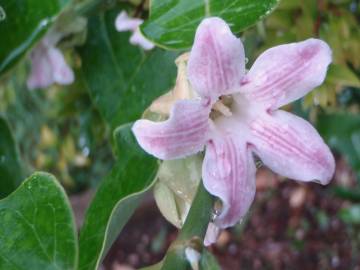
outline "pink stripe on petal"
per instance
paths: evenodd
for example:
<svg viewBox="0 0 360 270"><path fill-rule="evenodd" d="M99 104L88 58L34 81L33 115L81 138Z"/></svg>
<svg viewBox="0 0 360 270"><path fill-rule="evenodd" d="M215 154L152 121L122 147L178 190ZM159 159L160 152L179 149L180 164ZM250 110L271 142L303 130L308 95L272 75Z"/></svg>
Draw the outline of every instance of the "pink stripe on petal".
<svg viewBox="0 0 360 270"><path fill-rule="evenodd" d="M232 33L228 25L221 18L209 18L203 20L199 26L196 33L194 44L191 51L188 66L188 77L193 87L201 96L215 99L220 95L232 93L239 85L241 79L245 72L245 60L244 49L241 40L237 38Z"/></svg>
<svg viewBox="0 0 360 270"><path fill-rule="evenodd" d="M215 221L216 225L222 228L232 226L240 220L247 212L254 198L255 192L255 166L251 152L247 147L246 142L239 139L232 135L226 135L222 137L217 136L207 144L206 153L203 165L203 181L206 189L212 194L222 199L223 207L221 214Z"/></svg>
<svg viewBox="0 0 360 270"><path fill-rule="evenodd" d="M132 129L138 142L143 149L150 154L158 158L165 160L181 158L191 155L203 150L205 144L208 138L209 124L209 117L210 107L204 105L203 101L199 100L182 100L175 103L175 104L168 120L163 122L154 122L147 120L140 120L136 121Z"/></svg>
<svg viewBox="0 0 360 270"><path fill-rule="evenodd" d="M319 181L323 184L327 184L331 179L334 173L335 167L335 162L331 151L311 124L303 119L284 111L276 111L271 115L265 114L255 119L250 125L251 134L250 141L255 147L255 151L266 165L275 172L286 177L302 181Z"/></svg>
<svg viewBox="0 0 360 270"><path fill-rule="evenodd" d="M246 82L240 91L244 93L249 100L264 104L266 108L273 110L304 96L310 91L321 84L325 78L328 66L330 64L332 52L328 45L323 41L316 39L309 39L302 42L287 44L274 47L261 54L252 67L244 80Z"/></svg>

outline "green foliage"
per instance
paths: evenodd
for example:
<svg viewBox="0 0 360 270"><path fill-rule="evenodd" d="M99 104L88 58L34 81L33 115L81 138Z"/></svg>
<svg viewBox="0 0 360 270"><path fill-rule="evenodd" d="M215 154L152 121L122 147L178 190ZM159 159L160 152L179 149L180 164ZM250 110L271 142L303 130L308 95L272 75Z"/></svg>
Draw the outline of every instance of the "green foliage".
<svg viewBox="0 0 360 270"><path fill-rule="evenodd" d="M359 204L355 204L347 208L343 208L340 212L339 215L340 217L345 223L350 224L355 224L360 225L360 206Z"/></svg>
<svg viewBox="0 0 360 270"><path fill-rule="evenodd" d="M4 115L8 121L14 133L15 141L18 142L24 167L30 171L36 170L49 171L56 175L63 186L71 193L91 186L95 186L111 167L113 163L111 148L108 142L109 133L100 115L93 105L86 89L82 83L82 80L78 80L70 86L64 87L53 86L45 90L29 91L24 84L27 71L24 64L20 64L15 68L11 78L4 84L0 86L0 110L4 111Z"/></svg>
<svg viewBox="0 0 360 270"><path fill-rule="evenodd" d="M77 258L78 254L77 239L74 220L71 211L71 207L63 189L54 177L48 174L42 173L36 173L31 176L13 193L5 199L0 201L0 254L0 269L15 270L44 269L49 269L73 270L77 269Z"/></svg>
<svg viewBox="0 0 360 270"><path fill-rule="evenodd" d="M21 165L17 147L12 135L9 127L5 119L0 116L0 180L0 199L10 194L21 182L23 178L22 165Z"/></svg>
<svg viewBox="0 0 360 270"><path fill-rule="evenodd" d="M259 47L254 55L248 54L251 63L257 55L266 49L284 43L300 41L308 38L315 37L325 40L330 46L333 52L333 63L330 67L325 83L316 90L311 92L304 100L304 107L309 108L315 105L319 105L324 108L337 106L336 94L340 93L346 86L360 87L360 81L357 72L360 67L360 61L358 55L360 48L359 37L360 39L360 30L357 19L360 14L360 8L355 9L351 7L356 7L356 1L349 0L339 1L325 0L320 2L311 0L298 1L288 0L282 0L276 10L265 20L263 24L258 25L257 31L254 30L246 32L244 36L245 43L249 42L257 48L260 40L262 46Z"/></svg>
<svg viewBox="0 0 360 270"><path fill-rule="evenodd" d="M75 191L95 185L110 167L112 171L103 179L87 212L85 223L80 235L79 269L77 267L78 251L73 220L66 196L54 177L43 173L36 173L27 180L12 194L0 201L0 269L68 269L95 270L147 191L153 187L160 163L145 153L137 144L131 132L131 122L138 119L155 98L170 90L175 83L176 67L174 63L177 53L157 49L147 52L129 43L130 32L117 32L114 23L116 17L123 8L136 17L147 15L146 1L130 0L133 6L107 1L93 0L73 1L79 5L62 13L69 0L8 0L0 4L0 37L7 42L0 43L0 75L9 70L41 37L52 24L62 33L61 48L82 44L85 32L86 20L78 15L89 15L86 42L74 51L65 51L66 58L75 69L77 81L70 87L53 86L43 91L30 92L23 86L28 72L27 63L19 65L0 88L0 109L14 131L14 139L5 120L0 117L0 197L6 196L18 186L24 177L15 141L17 141L24 160L32 167L45 169L58 174L62 185L68 190ZM330 67L325 84L305 99L305 108L321 105L327 112L329 106L336 107L345 87L351 87L352 94L343 105L342 110L359 112L360 96L357 92L360 85L359 75L360 61L358 55L360 34L358 23L359 10L351 10L351 0L297 1L283 0L277 10L262 23L258 20L271 12L279 0L212 0L204 1L182 0L152 0L149 18L141 28L144 35L161 47L180 50L189 48L192 44L196 28L202 19L208 16L220 16L230 23L234 32L239 32L256 23L256 27L249 29L242 37L251 63L260 52L272 46L313 37L323 38L333 49L334 63ZM215 258L201 245L211 216L213 203L212 198L201 184L185 224L163 260L159 264L145 269L191 269L184 252L187 247L195 247L201 254L200 269L220 270ZM343 155L352 166L360 181L360 118L354 113L339 113L333 108L334 113L318 115L318 129L329 145ZM359 224L359 206L355 205L340 211L341 220L349 224ZM346 190L337 188L337 193L348 199L360 199L360 189ZM181 209L173 197L166 197L163 204L172 211ZM108 137L114 129L114 151L118 156L115 162ZM322 225L327 223L326 216L319 212L317 218ZM178 166L174 174L184 173L184 167ZM193 186L188 185L183 187L187 193L191 193ZM175 224L183 223L177 215ZM166 194L172 194L169 184ZM314 116L314 109L309 115Z"/></svg>
<svg viewBox="0 0 360 270"><path fill-rule="evenodd" d="M182 1L164 0L152 0L150 7L150 18L141 28L145 36L161 47L172 49L188 49L192 45L196 29L203 18L211 16L217 16L221 17L231 25L233 31L238 32L254 24L261 18L269 14L274 8L279 0L216 0L200 1L186 0Z"/></svg>
<svg viewBox="0 0 360 270"><path fill-rule="evenodd" d="M337 114L325 114L319 115L318 119L317 128L320 133L326 142L329 146L343 154L347 161L353 168L356 173L360 182L360 118L358 115L345 113L339 113Z"/></svg>
<svg viewBox="0 0 360 270"><path fill-rule="evenodd" d="M131 124L119 127L115 132L115 138L119 155L118 159L110 174L103 180L87 212L85 222L80 235L80 259L79 270L97 269L99 264L118 235L138 205L145 192L152 186L158 169L158 162L153 158L146 154L138 145L130 130Z"/></svg>
<svg viewBox="0 0 360 270"><path fill-rule="evenodd" d="M88 39L84 46L78 49L82 60L82 70L84 81L91 96L93 101L106 121L110 124L111 128L114 129L118 126L138 119L155 98L168 91L173 86L176 75L176 67L174 63L177 54L156 49L146 53L139 48L129 43L129 33L121 33L117 32L114 26L115 19L121 10L121 6L107 12L103 12L90 18L88 24Z"/></svg>
<svg viewBox="0 0 360 270"><path fill-rule="evenodd" d="M0 75L6 71L20 59L27 51L46 31L53 22L56 17L67 4L69 0L5 0L7 1L2 1L0 7L2 8L3 18L0 22L0 31L3 42L0 43Z"/></svg>

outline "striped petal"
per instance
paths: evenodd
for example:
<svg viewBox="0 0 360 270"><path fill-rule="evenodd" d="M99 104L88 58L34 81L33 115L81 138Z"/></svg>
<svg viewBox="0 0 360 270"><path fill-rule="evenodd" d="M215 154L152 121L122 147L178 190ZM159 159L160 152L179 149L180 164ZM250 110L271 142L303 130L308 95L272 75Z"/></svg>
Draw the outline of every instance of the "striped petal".
<svg viewBox="0 0 360 270"><path fill-rule="evenodd" d="M188 66L188 77L194 89L203 97L209 97L215 100L220 95L232 93L238 85L245 72L245 62L244 49L241 40L233 35L228 25L221 18L209 18L203 20L199 26L196 33L194 44L191 51Z"/></svg>
<svg viewBox="0 0 360 270"><path fill-rule="evenodd" d="M167 160L181 158L191 155L203 150L205 144L208 138L209 122L209 117L210 107L201 100L180 100L173 107L168 120L163 122L154 122L147 120L140 120L136 121L132 129L138 142L143 149L150 154L160 159Z"/></svg>
<svg viewBox="0 0 360 270"><path fill-rule="evenodd" d="M255 151L266 165L275 172L286 177L302 181L316 181L326 185L331 179L334 173L335 167L334 157L328 147L317 132L310 123L292 114L282 111L275 111L273 115L265 114L255 119L250 125L251 132L250 141L255 147Z"/></svg>
<svg viewBox="0 0 360 270"><path fill-rule="evenodd" d="M215 224L221 228L232 226L240 220L247 212L254 198L255 192L255 166L252 155L247 146L246 142L233 135L226 135L224 136L217 136L207 144L206 153L203 164L203 180L205 188L212 194L218 197L222 200L222 210L220 216L215 220Z"/></svg>
<svg viewBox="0 0 360 270"><path fill-rule="evenodd" d="M252 67L242 82L241 92L243 92L249 100L263 104L268 109L273 110L302 97L310 91L321 84L325 78L328 66L330 64L332 52L328 45L323 41L316 39L309 39L302 42L287 44L274 47L261 54Z"/></svg>

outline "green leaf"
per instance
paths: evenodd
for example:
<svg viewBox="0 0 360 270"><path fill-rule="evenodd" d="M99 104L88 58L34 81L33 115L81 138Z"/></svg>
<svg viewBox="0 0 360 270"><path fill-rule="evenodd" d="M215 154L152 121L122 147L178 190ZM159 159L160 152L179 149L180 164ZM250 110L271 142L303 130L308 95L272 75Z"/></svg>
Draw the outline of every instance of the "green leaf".
<svg viewBox="0 0 360 270"><path fill-rule="evenodd" d="M189 269L189 264L185 256L185 249L190 246L195 245L201 246L212 214L213 201L212 197L205 189L201 181L199 185L198 190L185 223L176 240L171 246L168 251L166 256L163 261L163 266L162 264L161 270L173 270L171 269L184 270Z"/></svg>
<svg viewBox="0 0 360 270"><path fill-rule="evenodd" d="M147 38L160 46L170 49L187 49L192 45L196 29L199 24L204 17L216 16L220 17L227 21L234 32L239 32L254 24L263 17L271 12L280 0L200 0L202 1L186 0L177 1L171 0L152 0L150 8L150 19L141 26L141 30Z"/></svg>
<svg viewBox="0 0 360 270"><path fill-rule="evenodd" d="M6 71L20 59L26 52L46 31L53 22L56 17L69 1L69 0L8 0L4 1L1 1L0 6L3 12L2 20L0 20L0 30L2 42L0 42L0 75Z"/></svg>
<svg viewBox="0 0 360 270"><path fill-rule="evenodd" d="M23 179L23 174L18 152L15 142L9 127L5 119L0 116L0 180L0 198L5 197L15 190L18 185L20 184Z"/></svg>
<svg viewBox="0 0 360 270"><path fill-rule="evenodd" d="M87 212L85 222L80 235L80 258L79 269L82 270L96 269L118 235L138 205L145 192L153 185L158 168L158 164L157 160L146 154L138 145L131 131L131 124L119 127L115 132L115 139L117 143L118 153L121 153L117 162L111 172L102 182Z"/></svg>
<svg viewBox="0 0 360 270"><path fill-rule="evenodd" d="M161 270L161 268L163 263L162 261L158 263L157 264L146 267L139 269L140 270Z"/></svg>
<svg viewBox="0 0 360 270"><path fill-rule="evenodd" d="M177 54L156 49L146 53L136 46L129 44L130 32L117 32L114 25L116 16L123 8L116 8L106 12L102 12L98 15L90 18L88 24L88 39L84 46L78 49L82 60L82 72L85 83L95 104L104 118L110 125L114 129L118 126L138 119L155 98L168 91L174 85L176 74L176 67L174 62Z"/></svg>
<svg viewBox="0 0 360 270"><path fill-rule="evenodd" d="M204 249L204 250L202 253L202 254L200 262L200 269L203 270L221 270L221 269L216 259L208 250Z"/></svg>
<svg viewBox="0 0 360 270"><path fill-rule="evenodd" d="M352 167L357 175L358 181L360 181L360 116L358 115L346 113L335 113L333 114L321 114L318 119L317 128L324 139L328 145L343 154L348 162Z"/></svg>
<svg viewBox="0 0 360 270"><path fill-rule="evenodd" d="M0 269L13 270L45 269L50 270L75 270L77 267L77 258L78 252L77 239L74 220L69 202L63 189L54 177L45 173L36 173L31 176L13 193L6 198L0 201Z"/></svg>
<svg viewBox="0 0 360 270"><path fill-rule="evenodd" d="M350 205L349 207L341 209L339 213L340 218L346 223L352 225L352 224L356 224L359 225L360 223L360 204L353 204L355 205Z"/></svg>
<svg viewBox="0 0 360 270"><path fill-rule="evenodd" d="M360 87L360 81L356 74L348 67L344 65L338 65L332 64L329 69L327 77L327 81L331 83L336 84L341 86Z"/></svg>

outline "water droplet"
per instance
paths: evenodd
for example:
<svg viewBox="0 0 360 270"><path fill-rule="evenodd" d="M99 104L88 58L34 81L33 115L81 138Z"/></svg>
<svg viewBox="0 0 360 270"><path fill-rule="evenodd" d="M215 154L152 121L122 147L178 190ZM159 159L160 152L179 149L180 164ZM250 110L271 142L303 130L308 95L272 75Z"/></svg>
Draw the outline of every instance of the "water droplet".
<svg viewBox="0 0 360 270"><path fill-rule="evenodd" d="M214 204L213 211L211 214L211 220L214 221L221 215L223 207L222 201L219 199L217 199Z"/></svg>
<svg viewBox="0 0 360 270"><path fill-rule="evenodd" d="M5 20L6 19L6 15L5 11L1 5L0 8L0 22Z"/></svg>
<svg viewBox="0 0 360 270"><path fill-rule="evenodd" d="M246 65L249 61L249 60L246 56L245 58L245 63Z"/></svg>
<svg viewBox="0 0 360 270"><path fill-rule="evenodd" d="M80 136L79 141L79 143L80 147L84 147L86 144L86 137L82 136Z"/></svg>
<svg viewBox="0 0 360 270"><path fill-rule="evenodd" d="M255 163L257 169L261 168L263 165L262 161L260 160L256 160Z"/></svg>
<svg viewBox="0 0 360 270"><path fill-rule="evenodd" d="M322 184L322 182L320 180L316 179L315 179L312 181L318 184Z"/></svg>
<svg viewBox="0 0 360 270"><path fill-rule="evenodd" d="M46 26L50 24L50 20L48 19L44 19L40 22L39 27L41 28L45 28Z"/></svg>
<svg viewBox="0 0 360 270"><path fill-rule="evenodd" d="M90 153L90 151L88 147L84 147L82 150L82 154L85 156L88 156Z"/></svg>
<svg viewBox="0 0 360 270"><path fill-rule="evenodd" d="M225 178L229 176L231 172L231 166L228 160L221 160L218 162L218 166L214 166L214 164L208 164L208 170L213 177L216 178L221 178L221 179Z"/></svg>

